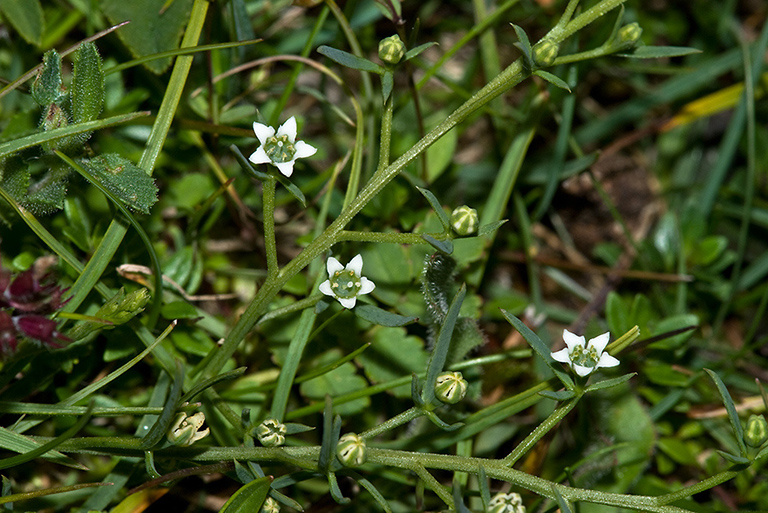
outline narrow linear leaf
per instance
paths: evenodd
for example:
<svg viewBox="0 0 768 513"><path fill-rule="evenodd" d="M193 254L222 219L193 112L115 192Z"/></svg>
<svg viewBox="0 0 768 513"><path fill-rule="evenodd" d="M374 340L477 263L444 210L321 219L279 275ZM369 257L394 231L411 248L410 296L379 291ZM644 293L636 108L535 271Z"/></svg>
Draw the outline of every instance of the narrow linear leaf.
<svg viewBox="0 0 768 513"><path fill-rule="evenodd" d="M478 236L484 236L492 234L508 221L507 219L503 219L498 221L480 226L478 230Z"/></svg>
<svg viewBox="0 0 768 513"><path fill-rule="evenodd" d="M0 497L0 504L7 504L40 497L84 489L85 488L107 486L113 486L114 483L108 482L101 482L97 483L85 483L74 485L50 488L29 492L6 495Z"/></svg>
<svg viewBox="0 0 768 513"><path fill-rule="evenodd" d="M243 375L246 371L248 367L241 367L231 371L223 373L208 379L196 385L183 396L180 401L182 403L191 401L194 397L203 391L221 382L235 379Z"/></svg>
<svg viewBox="0 0 768 513"><path fill-rule="evenodd" d="M418 191L425 197L437 215L446 232L450 231L450 218L443 208L442 204L432 192L425 188L417 187Z"/></svg>
<svg viewBox="0 0 768 513"><path fill-rule="evenodd" d="M406 325L414 322L419 319L414 316L402 316L382 309L373 305L360 305L352 310L360 318L375 324L388 327L397 327Z"/></svg>
<svg viewBox="0 0 768 513"><path fill-rule="evenodd" d="M404 61L409 60L417 56L427 49L439 43L435 42L429 42L420 45L411 49L406 52L404 56Z"/></svg>
<svg viewBox="0 0 768 513"><path fill-rule="evenodd" d="M450 343L452 338L455 326L459 316L461 306L466 294L466 285L463 283L453 300L449 308L439 333L427 367L426 378L422 395L422 399L425 404L431 404L435 399L434 389L437 377L443 370L450 347Z"/></svg>
<svg viewBox="0 0 768 513"><path fill-rule="evenodd" d="M422 234L421 237L428 243L436 249L441 252L449 255L453 253L454 246L451 240L438 240L431 236L427 234Z"/></svg>
<svg viewBox="0 0 768 513"><path fill-rule="evenodd" d="M39 46L42 40L42 36L44 32L44 15L40 0L2 0L0 3L0 10L5 18L22 37L27 42Z"/></svg>
<svg viewBox="0 0 768 513"><path fill-rule="evenodd" d="M551 399L558 401L564 401L575 397L575 393L570 390L562 390L557 392L548 390L539 391L539 395Z"/></svg>
<svg viewBox="0 0 768 513"><path fill-rule="evenodd" d="M268 476L259 479L255 479L238 489L229 499L219 511L219 513L251 513L259 511L264 503L268 494L272 480L272 476Z"/></svg>
<svg viewBox="0 0 768 513"><path fill-rule="evenodd" d="M721 378L713 371L705 368L705 372L709 375L715 384L721 396L729 418L740 452L743 457L747 457L747 449L743 437L743 430L734 402Z"/></svg>
<svg viewBox="0 0 768 513"><path fill-rule="evenodd" d="M40 443L28 437L10 430L4 427L0 427L0 447L4 449L19 453L26 453L39 447ZM49 461L81 470L88 470L85 466L73 459L57 451L51 451L42 458ZM81 414L86 412L79 411L75 414ZM70 411L68 415L74 415Z"/></svg>
<svg viewBox="0 0 768 513"><path fill-rule="evenodd" d="M146 451L154 447L162 441L168 430L173 420L180 401L184 377L183 365L177 360L173 384L167 400L161 414L145 436L141 441L139 445L140 449Z"/></svg>
<svg viewBox="0 0 768 513"><path fill-rule="evenodd" d="M512 314L502 309L501 311L505 318L513 325L538 355L539 355L568 390L573 390L574 384L570 376L557 367L559 365L551 356L551 349L544 344L538 336L519 319Z"/></svg>
<svg viewBox="0 0 768 513"><path fill-rule="evenodd" d="M331 495L334 500L340 504L349 504L352 500L344 496L339 487L338 482L336 476L334 472L328 472L327 476Z"/></svg>
<svg viewBox="0 0 768 513"><path fill-rule="evenodd" d="M531 61L532 48L528 37L524 30L520 27L514 24L511 24L517 35L519 42L518 46L523 52L527 61L530 63Z"/></svg>
<svg viewBox="0 0 768 513"><path fill-rule="evenodd" d="M385 73L386 70L381 66L366 59L354 55L345 51L340 50L324 45L317 48L317 52L344 66L362 71L371 72L381 75Z"/></svg>
<svg viewBox="0 0 768 513"><path fill-rule="evenodd" d="M553 483L551 487L552 489L556 500L560 509L560 513L572 513L570 506L570 502L563 498L557 487Z"/></svg>
<svg viewBox="0 0 768 513"><path fill-rule="evenodd" d="M631 53L627 53L617 54L618 56L630 58L648 59L653 58L676 57L699 53L701 53L701 50L689 47L669 46L640 46Z"/></svg>
<svg viewBox="0 0 768 513"><path fill-rule="evenodd" d="M609 388L620 385L626 382L638 373L629 373L622 376L615 378L605 380L589 385L585 390L585 392L590 392Z"/></svg>
<svg viewBox="0 0 768 513"><path fill-rule="evenodd" d="M93 131L111 126L125 123L149 115L149 112L136 112L87 122L68 125L64 127L53 129L12 140L0 143L0 158L33 146L75 135Z"/></svg>
<svg viewBox="0 0 768 513"><path fill-rule="evenodd" d="M542 70L535 70L533 74L560 88L570 92L568 93L572 92L568 84L564 80L549 72Z"/></svg>

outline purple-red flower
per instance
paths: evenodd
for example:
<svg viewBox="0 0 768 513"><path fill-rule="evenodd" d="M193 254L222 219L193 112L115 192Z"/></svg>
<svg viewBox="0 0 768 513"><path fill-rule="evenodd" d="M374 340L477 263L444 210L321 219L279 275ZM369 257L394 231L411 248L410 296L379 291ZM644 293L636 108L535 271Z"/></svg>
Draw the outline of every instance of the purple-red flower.
<svg viewBox="0 0 768 513"><path fill-rule="evenodd" d="M57 331L57 323L47 316L60 309L66 301L62 301L63 290L55 283L50 275L38 277L32 269L15 274L0 268L0 353L10 353L14 351L21 337L37 341L52 347L60 347L59 342L67 342L71 340Z"/></svg>

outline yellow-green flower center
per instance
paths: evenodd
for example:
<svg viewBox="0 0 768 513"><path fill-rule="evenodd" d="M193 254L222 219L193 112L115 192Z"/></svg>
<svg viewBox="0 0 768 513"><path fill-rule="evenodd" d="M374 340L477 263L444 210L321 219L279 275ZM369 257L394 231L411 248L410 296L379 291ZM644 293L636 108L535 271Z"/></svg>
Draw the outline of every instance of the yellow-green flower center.
<svg viewBox="0 0 768 513"><path fill-rule="evenodd" d="M358 295L362 285L360 278L352 271L345 270L335 271L329 279L331 283L331 289L336 296L343 299L353 298Z"/></svg>
<svg viewBox="0 0 768 513"><path fill-rule="evenodd" d="M590 368L594 368L597 364L599 362L600 356L594 347L587 348L578 344L570 354L571 363Z"/></svg>
<svg viewBox="0 0 768 513"><path fill-rule="evenodd" d="M275 163L283 163L292 161L296 152L295 146L289 139L287 135L269 137L264 144L264 150L268 157Z"/></svg>

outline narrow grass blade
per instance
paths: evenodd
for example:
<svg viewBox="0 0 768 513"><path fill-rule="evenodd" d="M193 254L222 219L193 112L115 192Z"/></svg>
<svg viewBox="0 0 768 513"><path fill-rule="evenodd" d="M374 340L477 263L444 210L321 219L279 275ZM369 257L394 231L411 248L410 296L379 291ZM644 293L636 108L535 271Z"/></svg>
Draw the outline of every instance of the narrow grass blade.
<svg viewBox="0 0 768 513"><path fill-rule="evenodd" d="M715 384L721 396L729 418L740 452L743 457L747 457L747 449L743 437L743 430L734 402L721 378L714 371L704 368L705 372L709 375Z"/></svg>

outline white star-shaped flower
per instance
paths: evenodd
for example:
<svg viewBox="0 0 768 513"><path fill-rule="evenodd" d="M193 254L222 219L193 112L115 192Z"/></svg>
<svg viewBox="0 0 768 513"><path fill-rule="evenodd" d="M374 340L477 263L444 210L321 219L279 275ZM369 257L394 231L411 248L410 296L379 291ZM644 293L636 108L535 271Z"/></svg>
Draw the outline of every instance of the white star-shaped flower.
<svg viewBox="0 0 768 513"><path fill-rule="evenodd" d="M597 369L603 367L613 367L619 365L619 360L604 351L609 341L610 334L607 332L585 342L585 338L570 332L566 329L563 334L563 339L567 347L559 351L551 353L552 358L556 361L570 365L577 375L584 377L590 374Z"/></svg>
<svg viewBox="0 0 768 513"><path fill-rule="evenodd" d="M367 278L362 276L362 271L363 261L362 256L358 254L344 267L335 257L330 257L327 262L327 271L330 278L319 285L319 290L324 294L330 296L335 297L343 307L350 309L354 307L356 303L357 296L369 293L374 290L375 286L373 282Z"/></svg>
<svg viewBox="0 0 768 513"><path fill-rule="evenodd" d="M292 116L275 131L274 128L257 122L253 123L254 133L262 145L248 158L253 164L263 164L268 163L277 167L280 172L287 177L291 177L296 159L308 157L314 155L318 149L302 141L296 141L297 129L296 118Z"/></svg>

